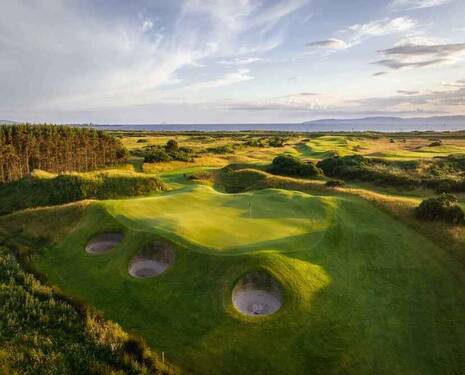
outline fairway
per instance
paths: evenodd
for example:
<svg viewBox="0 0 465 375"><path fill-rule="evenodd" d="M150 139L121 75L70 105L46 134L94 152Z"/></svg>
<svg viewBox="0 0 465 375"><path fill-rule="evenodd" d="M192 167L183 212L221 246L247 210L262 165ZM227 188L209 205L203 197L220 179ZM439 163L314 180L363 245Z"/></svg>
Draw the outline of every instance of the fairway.
<svg viewBox="0 0 465 375"><path fill-rule="evenodd" d="M64 291L91 304L129 331L141 335L155 349L189 373L207 374L226 373L273 373L277 374L326 373L368 374L376 373L437 374L446 368L452 375L464 368L465 334L465 295L459 267L445 252L411 229L359 198L347 196L319 196L289 191L267 190L251 193L225 195L205 186L188 186L183 189L146 198L97 202L89 206L78 226L57 246L44 250L34 260L35 266ZM259 318L242 314L233 306L232 297L235 284L247 274L256 271L264 271L282 286L282 307L273 314ZM169 269L153 279L133 278L128 273L128 267L143 247L161 237L170 240L175 244L176 259ZM122 231L124 240L112 250L101 255L91 255L85 252L86 242L99 232ZM249 211L248 202L252 202L252 215Z"/></svg>
<svg viewBox="0 0 465 375"><path fill-rule="evenodd" d="M221 252L231 254L236 254L250 251L265 250L284 251L307 250L318 242L331 223L334 209L334 198L318 198L303 193L283 190L268 190L239 194L226 194L218 192L209 186L195 185L182 190L146 198L104 202L105 206L116 219L129 228L163 234L174 240L190 242L200 251Z"/></svg>

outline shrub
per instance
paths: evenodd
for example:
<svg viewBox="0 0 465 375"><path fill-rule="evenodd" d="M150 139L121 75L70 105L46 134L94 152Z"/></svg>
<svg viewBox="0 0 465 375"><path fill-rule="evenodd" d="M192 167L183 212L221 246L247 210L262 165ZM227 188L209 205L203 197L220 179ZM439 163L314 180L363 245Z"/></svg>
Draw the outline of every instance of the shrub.
<svg viewBox="0 0 465 375"><path fill-rule="evenodd" d="M437 147L442 146L442 141L440 140L435 140L437 141L433 141L429 146L430 147Z"/></svg>
<svg viewBox="0 0 465 375"><path fill-rule="evenodd" d="M326 185L329 188L345 187L345 182L342 180L337 179L333 179L328 181L327 180Z"/></svg>
<svg viewBox="0 0 465 375"><path fill-rule="evenodd" d="M183 147L179 147L178 143L174 140L169 140L165 146L148 146L144 148L142 152L138 151L135 152L136 155L144 157L144 162L150 163L167 162L174 160L188 162L193 161L193 151L191 148Z"/></svg>
<svg viewBox="0 0 465 375"><path fill-rule="evenodd" d="M146 143L149 141L147 139L143 138L139 139L138 139L136 143Z"/></svg>
<svg viewBox="0 0 465 375"><path fill-rule="evenodd" d="M273 174L290 176L309 177L314 177L320 175L321 173L320 169L315 166L312 162L303 162L296 158L292 156L288 155L280 155L273 159L272 165L268 169L269 172Z"/></svg>
<svg viewBox="0 0 465 375"><path fill-rule="evenodd" d="M234 152L233 146L229 144L227 145L221 146L208 148L207 151L211 153L218 154L233 154Z"/></svg>
<svg viewBox="0 0 465 375"><path fill-rule="evenodd" d="M334 178L356 180L371 182L376 184L406 187L415 187L421 185L421 180L415 175L409 172L416 169L416 164L409 162L392 162L380 159L367 159L360 155L352 155L350 156L340 157L336 156L327 158L318 163L317 167L321 168L326 176Z"/></svg>
<svg viewBox="0 0 465 375"><path fill-rule="evenodd" d="M170 161L173 159L172 158L167 152L162 149L156 148L152 148L148 151L144 157L144 162L150 163L165 162Z"/></svg>
<svg viewBox="0 0 465 375"><path fill-rule="evenodd" d="M465 214L462 208L457 205L457 199L453 194L442 193L439 197L431 198L422 201L420 205L415 210L416 217L423 220L436 221L444 221L453 224L465 224Z"/></svg>
<svg viewBox="0 0 465 375"><path fill-rule="evenodd" d="M445 193L451 193L453 189L452 184L448 181L443 181L439 183L439 184L435 189L438 194Z"/></svg>
<svg viewBox="0 0 465 375"><path fill-rule="evenodd" d="M178 150L179 148L177 141L173 140L169 140L166 144L165 148L167 153L172 152L174 152Z"/></svg>
<svg viewBox="0 0 465 375"><path fill-rule="evenodd" d="M269 141L269 146L272 147L284 147L285 139L281 137L276 137L278 136L271 138Z"/></svg>
<svg viewBox="0 0 465 375"><path fill-rule="evenodd" d="M253 147L266 147L266 145L263 141L262 139L251 139L249 140L248 140L244 143L246 146Z"/></svg>

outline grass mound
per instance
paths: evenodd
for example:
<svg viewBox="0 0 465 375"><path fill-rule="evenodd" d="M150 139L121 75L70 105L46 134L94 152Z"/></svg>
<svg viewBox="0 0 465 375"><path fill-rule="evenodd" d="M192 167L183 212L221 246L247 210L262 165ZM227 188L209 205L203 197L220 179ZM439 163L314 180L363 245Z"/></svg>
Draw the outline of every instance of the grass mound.
<svg viewBox="0 0 465 375"><path fill-rule="evenodd" d="M264 272L256 271L245 276L237 283L233 290L232 297L234 307L243 314L254 316L260 316L271 315L280 309L282 304L282 292L281 287L271 276Z"/></svg>
<svg viewBox="0 0 465 375"><path fill-rule="evenodd" d="M148 248L144 250L141 254L136 256L131 262L128 271L131 276L139 278L147 278L156 276L164 272L173 264L175 257L175 252L171 245L163 241L157 241Z"/></svg>
<svg viewBox="0 0 465 375"><path fill-rule="evenodd" d="M259 184L261 184L266 181L269 175L268 173L255 169L248 168L242 169L237 169L238 167L234 166L229 166L222 169L217 173L217 180L221 185L225 187L226 191L230 193L235 193L245 191L253 188Z"/></svg>
<svg viewBox="0 0 465 375"><path fill-rule="evenodd" d="M20 180L0 187L0 215L9 213L13 211L26 208L61 204L86 199L106 199L142 195L166 190L164 183L155 176L127 171L113 170L115 171L101 171L95 172L62 174L58 175L41 171L35 171L30 175Z"/></svg>
<svg viewBox="0 0 465 375"><path fill-rule="evenodd" d="M275 190L268 190L239 194L221 194L203 185L148 198L92 203L78 224L57 246L44 248L34 259L35 267L66 292L91 303L125 328L140 333L156 351L164 351L167 358L177 364L187 373L275 373L282 374L319 373L459 373L464 366L465 334L463 271L446 252L413 230L359 198L346 195L327 197ZM237 282L253 270L263 270L281 285L284 303L276 313L259 319L241 313L234 307L232 295ZM177 267L148 282L128 275L128 266L141 249L157 240L160 234L175 241ZM125 227L124 250L91 258L81 249L93 234L113 230L120 226ZM252 198L252 219L249 215L248 203ZM109 209L117 220L105 213Z"/></svg>
<svg viewBox="0 0 465 375"><path fill-rule="evenodd" d="M312 189L321 190L323 184L316 180L305 180L289 177L279 176L260 170L246 167L239 165L231 165L220 170L215 174L213 176L215 183L229 193L236 193L254 190L275 188L277 189L300 190L305 190Z"/></svg>

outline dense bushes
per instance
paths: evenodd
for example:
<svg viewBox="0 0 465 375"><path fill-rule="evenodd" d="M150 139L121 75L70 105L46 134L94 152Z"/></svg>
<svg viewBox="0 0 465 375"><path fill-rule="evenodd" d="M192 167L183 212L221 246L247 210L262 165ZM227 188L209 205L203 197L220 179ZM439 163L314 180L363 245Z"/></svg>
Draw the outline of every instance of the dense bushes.
<svg viewBox="0 0 465 375"><path fill-rule="evenodd" d="M266 145L265 139L261 138L259 139L251 139L247 140L244 144L247 146L252 147L259 147L261 148L266 147L267 143Z"/></svg>
<svg viewBox="0 0 465 375"><path fill-rule="evenodd" d="M321 171L311 162L303 162L296 158L292 156L288 155L280 155L273 159L272 165L268 168L268 172L278 175L292 176L305 177L314 177L320 175Z"/></svg>
<svg viewBox="0 0 465 375"><path fill-rule="evenodd" d="M178 143L174 140L169 140L165 146L148 146L144 147L141 151L135 151L136 155L144 157L144 162L151 163L166 162L174 160L181 161L189 162L193 161L193 150L189 148L185 147L179 147Z"/></svg>
<svg viewBox="0 0 465 375"><path fill-rule="evenodd" d="M155 356L142 342L129 336L116 324L104 320L83 306L77 311L75 307L30 274L25 272L7 249L0 247L0 373L41 374L108 374L112 373L137 374L149 374L160 373L162 365Z"/></svg>
<svg viewBox="0 0 465 375"><path fill-rule="evenodd" d="M439 158L432 161L393 161L381 159L374 159L366 158L360 155L351 155L353 156L338 157L338 156L327 158L319 162L317 166L322 169L326 176L334 178L371 182L376 184L394 186L405 188L415 188L420 186L433 189L439 192L465 191L465 156L450 156L446 158Z"/></svg>
<svg viewBox="0 0 465 375"><path fill-rule="evenodd" d="M443 221L454 224L465 224L465 214L462 208L457 205L457 198L451 194L443 193L438 197L427 199L422 201L415 211L415 215L420 219L432 221Z"/></svg>
<svg viewBox="0 0 465 375"><path fill-rule="evenodd" d="M0 214L5 214L16 210L25 208L61 204L86 199L107 199L141 195L166 190L166 186L156 176L126 171L106 171L82 173L75 173L56 175L40 171L36 171L29 176L22 179L0 187Z"/></svg>
<svg viewBox="0 0 465 375"><path fill-rule="evenodd" d="M383 160L375 159L367 159L360 155L351 155L353 156L340 157L336 156L322 160L316 165L322 169L326 176L336 178L349 179L374 182L376 183L397 186L416 186L421 183L418 179L403 172L401 168L395 168Z"/></svg>
<svg viewBox="0 0 465 375"><path fill-rule="evenodd" d="M268 143L270 147L284 147L286 140L285 138L276 136L276 137L269 139Z"/></svg>
<svg viewBox="0 0 465 375"><path fill-rule="evenodd" d="M207 152L215 154L232 154L234 153L234 149L233 146L228 144L228 145L219 146L217 147L213 147L207 148Z"/></svg>

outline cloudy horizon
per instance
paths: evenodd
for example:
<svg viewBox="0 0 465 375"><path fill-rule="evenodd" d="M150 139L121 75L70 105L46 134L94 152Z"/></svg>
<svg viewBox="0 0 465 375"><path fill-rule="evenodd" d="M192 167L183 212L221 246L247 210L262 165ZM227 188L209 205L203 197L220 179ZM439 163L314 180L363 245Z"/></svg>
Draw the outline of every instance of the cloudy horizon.
<svg viewBox="0 0 465 375"><path fill-rule="evenodd" d="M19 121L67 123L254 123L299 122L323 118L351 118L375 115L411 117L465 114L465 2L458 0L356 0L349 2L337 0L157 0L63 1L32 2L24 0L5 0L0 6L0 119Z"/></svg>

